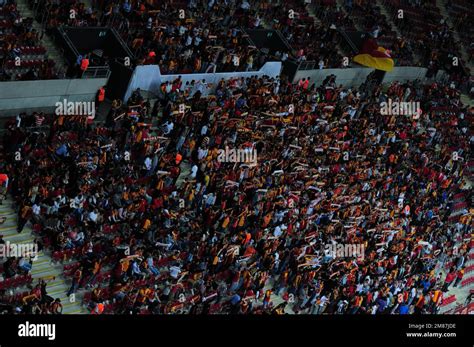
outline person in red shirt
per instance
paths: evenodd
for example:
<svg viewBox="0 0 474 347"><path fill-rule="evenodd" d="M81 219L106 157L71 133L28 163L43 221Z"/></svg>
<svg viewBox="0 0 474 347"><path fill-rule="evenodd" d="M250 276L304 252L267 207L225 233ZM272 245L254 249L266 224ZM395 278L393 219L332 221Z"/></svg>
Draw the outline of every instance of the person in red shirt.
<svg viewBox="0 0 474 347"><path fill-rule="evenodd" d="M97 107L103 102L105 101L105 93L106 91L105 86L103 86L98 90L97 95Z"/></svg>
<svg viewBox="0 0 474 347"><path fill-rule="evenodd" d="M85 72L88 68L90 63L88 55L87 55L81 60L80 66L81 74L81 78Z"/></svg>
<svg viewBox="0 0 474 347"><path fill-rule="evenodd" d="M446 292L447 291L449 287L456 277L456 272L454 271L452 271L447 274L442 290L444 292Z"/></svg>
<svg viewBox="0 0 474 347"><path fill-rule="evenodd" d="M0 204L1 206L5 197L8 186L9 179L8 175L2 173L1 175L0 173Z"/></svg>
<svg viewBox="0 0 474 347"><path fill-rule="evenodd" d="M462 269L458 270L456 274L456 279L454 284L453 287L457 287L457 285L462 281L465 271L463 267Z"/></svg>

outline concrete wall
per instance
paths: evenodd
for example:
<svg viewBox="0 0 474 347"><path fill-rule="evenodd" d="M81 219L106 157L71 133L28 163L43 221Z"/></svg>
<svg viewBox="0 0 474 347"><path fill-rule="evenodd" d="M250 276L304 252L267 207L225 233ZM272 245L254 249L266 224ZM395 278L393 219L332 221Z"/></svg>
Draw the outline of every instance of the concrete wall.
<svg viewBox="0 0 474 347"><path fill-rule="evenodd" d="M317 85L320 85L325 78L330 75L337 75L336 83L341 84L345 86L358 86L364 82L366 78L373 70L368 68L349 68L345 69L332 69L310 70L298 70L292 82L296 82L303 78L308 78L309 76L311 81Z"/></svg>
<svg viewBox="0 0 474 347"><path fill-rule="evenodd" d="M296 73L293 82L297 82L302 78L309 78L318 85L329 75L333 74L337 76L336 83L351 87L361 85L366 79L369 74L375 70L368 68L349 68L345 69L333 69L311 70L301 70ZM384 78L383 83L390 83L394 81L404 82L406 81L418 79L424 79L426 75L427 69L422 67L395 67L392 71L386 73ZM438 80L445 78L445 72L440 70L435 78Z"/></svg>
<svg viewBox="0 0 474 347"><path fill-rule="evenodd" d="M103 78L84 79L0 82L0 116L10 116L22 112L41 111L50 112L54 110L55 103L64 99L71 101L90 101L94 100L97 90L102 86L107 84L107 79ZM279 76L282 68L281 62L267 62L259 71L245 72L174 75L161 75L159 66L155 65L138 66L135 70L128 86L125 101L129 98L133 90L138 88L156 94L162 82L171 81L181 76L184 82L205 79L207 83L215 84L222 79L228 79L234 77L247 77L255 75L261 76L266 75L273 77ZM374 69L364 68L305 70L296 72L294 81L311 76L311 80L319 85L327 75L333 74L337 76L337 83L347 86L357 86L363 83L368 75ZM393 71L386 74L383 83L389 83L396 80L401 81L425 78L426 68L412 67L395 67ZM445 74L441 70L437 76L437 80L442 79Z"/></svg>
<svg viewBox="0 0 474 347"><path fill-rule="evenodd" d="M137 66L134 71L130 80L124 99L128 100L131 95L133 91L139 88L146 91L158 90L160 85L161 77L161 73L158 65L144 65L142 66Z"/></svg>
<svg viewBox="0 0 474 347"><path fill-rule="evenodd" d="M183 83L205 79L206 83L210 83L215 84L222 79L227 79L239 77L261 76L265 75L273 77L279 76L281 71L282 66L281 62L267 62L259 71L241 72L197 74L187 74L161 75L161 73L158 65L150 65L138 66L135 70L130 82L125 96L125 100L128 100L132 92L138 88L156 94L159 90L161 83L174 80L180 76L181 76Z"/></svg>
<svg viewBox="0 0 474 347"><path fill-rule="evenodd" d="M419 67L395 67L392 71L386 73L384 78L383 83L390 83L395 81L404 82L417 79L422 79L426 76L427 68Z"/></svg>
<svg viewBox="0 0 474 347"><path fill-rule="evenodd" d="M0 116L8 116L15 115L20 112L42 111L49 112L54 111L56 102L66 99L69 101L93 101L99 88L107 83L107 79L103 78L95 79L48 80L34 81L18 81L4 82L0 83Z"/></svg>

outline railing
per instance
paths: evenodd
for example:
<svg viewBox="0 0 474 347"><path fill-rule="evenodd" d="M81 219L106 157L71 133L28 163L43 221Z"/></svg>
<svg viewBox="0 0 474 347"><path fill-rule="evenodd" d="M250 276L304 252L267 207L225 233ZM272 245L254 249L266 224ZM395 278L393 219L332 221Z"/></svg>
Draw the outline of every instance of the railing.
<svg viewBox="0 0 474 347"><path fill-rule="evenodd" d="M46 4L47 4L45 0L29 0L29 5L33 12L35 18L39 23L40 24L42 33L44 33L45 32L50 15L50 12L45 9Z"/></svg>
<svg viewBox="0 0 474 347"><path fill-rule="evenodd" d="M80 55L75 46L69 38L67 34L64 30L64 27L62 26L58 28L58 32L59 31L61 35L64 39L69 47L74 53L76 57Z"/></svg>
<svg viewBox="0 0 474 347"><path fill-rule="evenodd" d="M29 1L30 7L31 7L33 11L35 16L36 16L41 6L45 4L45 1L43 0L31 0Z"/></svg>
<svg viewBox="0 0 474 347"><path fill-rule="evenodd" d="M275 30L280 39L282 40L287 47L289 51L292 51L293 49L291 45L281 32L280 30Z"/></svg>
<svg viewBox="0 0 474 347"><path fill-rule="evenodd" d="M20 129L30 131L37 132L46 131L50 129L51 127L50 123L46 125L38 126L24 127L20 127ZM4 128L0 128L0 133L1 135L5 134L8 130L9 129ZM14 119L13 118L15 117L13 116L9 117L2 117L3 119L8 118Z"/></svg>
<svg viewBox="0 0 474 347"><path fill-rule="evenodd" d="M318 62L314 61L305 61L298 64L298 70L312 70L319 69L319 67Z"/></svg>
<svg viewBox="0 0 474 347"><path fill-rule="evenodd" d="M346 31L338 29L338 31L340 34L346 41L350 46L353 52L355 53L359 51L359 50L354 43L349 37L346 32Z"/></svg>
<svg viewBox="0 0 474 347"><path fill-rule="evenodd" d="M134 60L135 58L134 54L132 52L129 47L130 47L122 38L115 28L111 27L110 30L112 33L120 43L127 53L128 57L130 60Z"/></svg>
<svg viewBox="0 0 474 347"><path fill-rule="evenodd" d="M94 66L87 68L87 69L82 76L83 80L85 78L109 78L111 73L109 67L107 66Z"/></svg>

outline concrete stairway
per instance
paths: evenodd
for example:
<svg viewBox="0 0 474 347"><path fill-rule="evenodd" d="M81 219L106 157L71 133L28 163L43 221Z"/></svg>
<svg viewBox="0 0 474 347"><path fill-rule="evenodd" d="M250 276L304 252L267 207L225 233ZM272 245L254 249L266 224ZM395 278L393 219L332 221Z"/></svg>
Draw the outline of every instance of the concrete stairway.
<svg viewBox="0 0 474 347"><path fill-rule="evenodd" d="M458 33L458 32L454 30L450 32L453 34L454 38L458 43L459 51L460 52L462 56L461 57L467 67L472 71L474 67L474 64L471 62L469 62L469 56L462 43L461 44L462 41ZM453 18L447 11L444 0L436 0L436 5L440 11L441 14L445 19L450 28L454 28L454 24L452 20Z"/></svg>
<svg viewBox="0 0 474 347"><path fill-rule="evenodd" d="M336 2L337 6L341 8L342 12L347 15L348 13L348 12L345 5L345 0L336 0ZM360 25L358 22L353 20L354 25L356 29L356 30L360 31L364 31L366 30L362 27Z"/></svg>
<svg viewBox="0 0 474 347"><path fill-rule="evenodd" d="M321 25L322 23L320 19L316 16L314 9L309 3L306 7L307 10L310 16L314 18L314 20L317 25Z"/></svg>
<svg viewBox="0 0 474 347"><path fill-rule="evenodd" d="M27 0L17 0L17 6L18 10L22 17L27 18L34 18L33 27L42 37L42 44L46 49L46 54L47 58L53 60L56 64L56 71L58 71L60 78L63 78L65 73L67 69L66 62L63 56L60 51L57 47L54 42L49 36L45 34L43 28L41 24L37 22L32 9L30 9L29 5Z"/></svg>
<svg viewBox="0 0 474 347"><path fill-rule="evenodd" d="M395 31L398 37L403 37L403 35L398 27L395 23L392 16L391 17L390 13L384 4L381 0L376 0L376 3L379 8L381 13L385 18L390 27ZM415 63L419 63L422 61L422 57L418 54L416 52L412 52L415 62Z"/></svg>
<svg viewBox="0 0 474 347"><path fill-rule="evenodd" d="M316 25L320 26L324 24L322 22L317 16L315 10L311 4L312 3L308 3L306 6L306 8L310 17L312 17ZM338 53L339 54L344 57L346 55L340 45L341 44L337 44L336 46Z"/></svg>
<svg viewBox="0 0 474 347"><path fill-rule="evenodd" d="M402 34L399 29L395 24L392 18L392 17L386 8L381 0L376 0L376 4L380 9L381 14L384 16L387 22L392 29L396 32L397 36L402 37Z"/></svg>
<svg viewBox="0 0 474 347"><path fill-rule="evenodd" d="M75 297L70 300L66 294L70 286L63 275L63 264L53 264L52 259L48 250L42 250L37 256L32 265L31 274L33 278L33 286L37 284L40 279L45 279L48 283L47 288L47 292L51 297L60 299L63 306L63 314L74 314L85 313L85 309L81 306L82 301L80 293L76 293ZM21 244L34 243L35 237L28 223L21 233L17 233L17 214L12 207L12 199L6 199L0 207L0 217L7 217L6 222L0 226L0 233L5 241L16 244ZM27 291L29 288L23 287L11 289L10 294Z"/></svg>
<svg viewBox="0 0 474 347"><path fill-rule="evenodd" d="M459 305L463 305L470 293L470 286L465 287L459 286L455 287L451 285L447 292L443 294L445 298L455 295L456 301L449 305L440 308L440 314L448 313L452 310ZM458 194L458 196L453 199L453 203L461 203L466 201L464 193ZM465 264L466 266L470 266L474 263L474 259L467 258ZM443 268L441 272L443 273L443 281L447 274L447 269ZM465 273L464 278L465 279L472 276L472 273ZM468 181L467 189L472 189L472 182ZM459 211L454 211L450 214L453 216L459 214ZM470 250L470 254L474 254L474 250Z"/></svg>

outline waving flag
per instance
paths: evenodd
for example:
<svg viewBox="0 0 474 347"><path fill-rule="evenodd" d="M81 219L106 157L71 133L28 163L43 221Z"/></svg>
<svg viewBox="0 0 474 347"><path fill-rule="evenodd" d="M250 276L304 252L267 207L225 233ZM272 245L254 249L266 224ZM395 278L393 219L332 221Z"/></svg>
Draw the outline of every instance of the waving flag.
<svg viewBox="0 0 474 347"><path fill-rule="evenodd" d="M361 65L374 68L378 70L387 71L387 72L393 70L394 65L394 61L391 57L388 50L378 45L375 40L370 38L365 41L358 55L353 58L354 61Z"/></svg>

